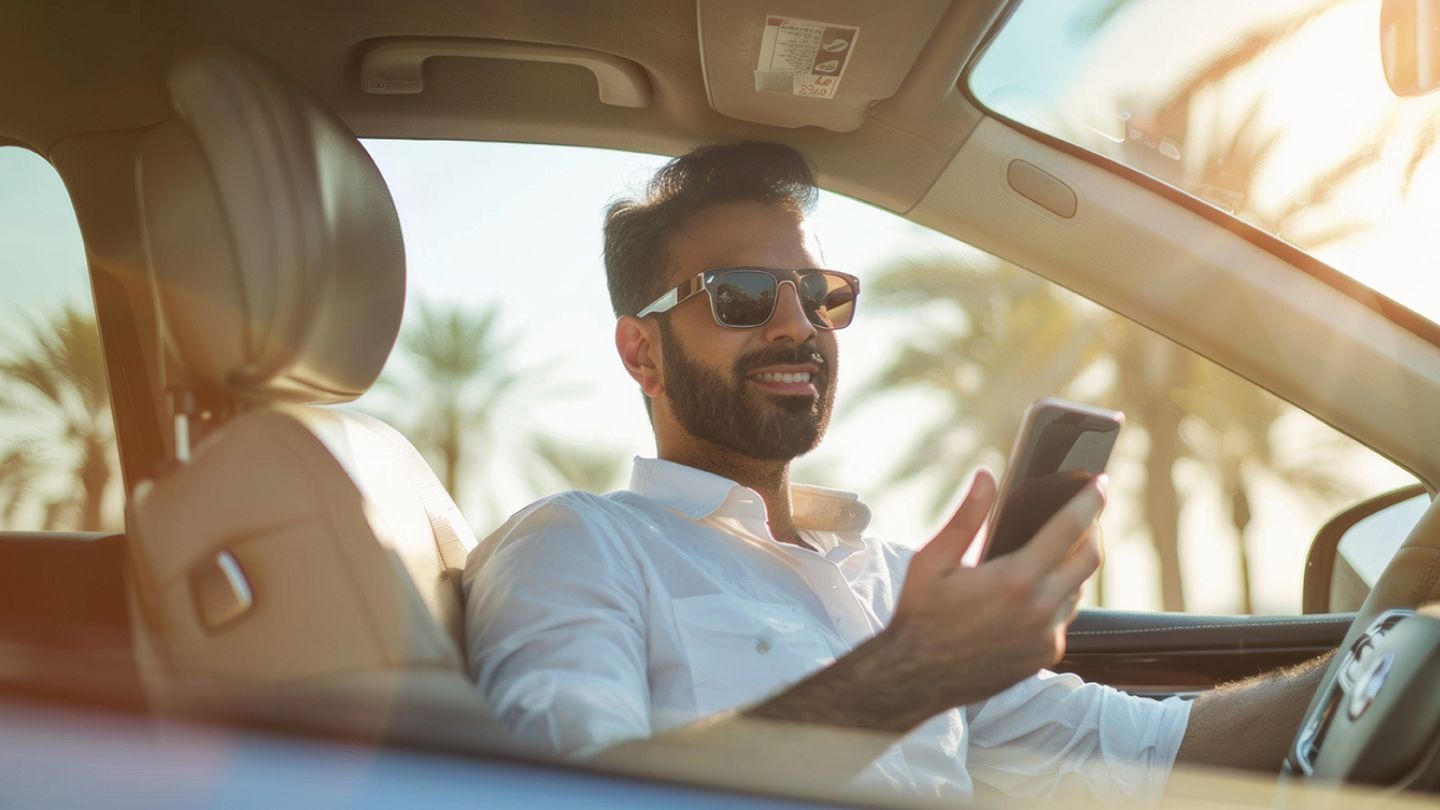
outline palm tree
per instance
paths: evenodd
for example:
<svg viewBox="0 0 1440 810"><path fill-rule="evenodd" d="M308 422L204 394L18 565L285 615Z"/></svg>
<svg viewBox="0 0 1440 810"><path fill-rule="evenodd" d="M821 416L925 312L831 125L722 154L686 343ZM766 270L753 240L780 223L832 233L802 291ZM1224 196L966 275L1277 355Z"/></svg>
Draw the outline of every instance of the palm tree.
<svg viewBox="0 0 1440 810"><path fill-rule="evenodd" d="M1226 501L1240 552L1238 577L1242 593L1242 613L1254 613L1253 586L1246 533L1252 517L1250 490L1254 480L1266 475L1278 480L1296 494L1330 504L1355 497L1352 484L1331 471L1344 468L1343 455L1348 448L1335 436L1322 433L1301 458L1287 457L1275 440L1275 427L1289 408L1281 401L1219 367L1194 358L1188 376L1193 388L1175 392L1173 397L1199 428L1186 443L1186 456L1204 461L1216 475Z"/></svg>
<svg viewBox="0 0 1440 810"><path fill-rule="evenodd" d="M35 483L44 471L36 461L29 445L34 443L32 438L10 448L0 458L0 528L20 528L14 522L17 511L34 495Z"/></svg>
<svg viewBox="0 0 1440 810"><path fill-rule="evenodd" d="M538 435L531 438L531 447L542 466L541 474L532 478L532 487L538 492L567 488L597 493L603 493L618 487L626 458L622 455L601 447L570 441L551 435Z"/></svg>
<svg viewBox="0 0 1440 810"><path fill-rule="evenodd" d="M58 451L70 457L72 482L42 504L45 530L71 527L83 531L99 531L111 523L103 513L106 492L117 465L113 421L99 335L94 317L69 306L49 321L31 321L13 356L0 362L0 412L30 416L50 423L50 427L37 435L58 440ZM0 462L0 484L10 490L3 507L3 516L9 518L25 498L44 498L39 482L48 470L37 458L46 455L22 446L10 449Z"/></svg>
<svg viewBox="0 0 1440 810"><path fill-rule="evenodd" d="M490 307L473 314L462 309L442 310L422 302L412 325L403 332L398 344L414 367L420 386L404 386L407 391L418 393L422 403L419 413L409 421L409 434L421 449L439 457L442 483L453 493L460 489L467 450L472 440L489 438L496 406L512 394L521 377L508 363L510 343L502 338L497 328L498 308ZM389 385L400 382L392 375L385 379Z"/></svg>
<svg viewBox="0 0 1440 810"><path fill-rule="evenodd" d="M423 453L437 463L442 483L458 502L468 495L468 473L489 470L508 439L528 446L525 459L510 459L506 481L522 480L535 495L555 486L599 490L612 486L622 460L597 448L572 446L555 437L524 435L504 422L504 411L528 395L554 397L567 393L538 368L519 368L513 360L517 341L501 332L499 306L491 305L477 310L438 307L422 302L400 337L401 363L383 376L381 386L405 396L404 415L394 420ZM470 516L484 523L497 516L502 501L497 486L482 486L476 494L478 513ZM543 368L552 369L557 363L544 363Z"/></svg>
<svg viewBox="0 0 1440 810"><path fill-rule="evenodd" d="M930 479L930 517L938 516L973 469L988 459L1002 461L1034 392L1068 393L1084 372L1106 361L1102 336L1108 321L1098 307L1088 307L1044 279L1003 262L961 265L942 257L902 261L881 273L866 293L881 308L915 313L923 306L930 308L934 320L950 328L928 329L905 340L886 367L862 387L852 405L860 407L898 389L923 390L940 400L942 414L921 431L886 477L886 487L898 487L924 476ZM1096 578L1097 601L1104 602L1104 578Z"/></svg>
<svg viewBox="0 0 1440 810"><path fill-rule="evenodd" d="M1255 97L1238 125L1229 130L1215 123L1209 129L1209 141L1192 141L1182 161L1157 160L1149 150L1126 143L1123 159L1174 185L1198 189L1203 197L1248 222L1314 252L1371 228L1371 222L1323 216L1325 208L1342 196L1347 184L1379 162L1382 137L1396 125L1393 114L1381 122L1358 149L1321 171L1277 207L1265 208L1253 202L1256 181L1279 142L1280 134L1258 126L1265 99ZM1252 577L1246 533L1251 518L1247 476L1271 474L1301 493L1337 498L1352 496L1354 490L1337 477L1317 473L1318 465L1294 465L1276 457L1270 434L1284 410L1283 404L1234 376L1186 354L1172 353L1169 379L1161 381L1175 391L1199 386L1204 379L1224 395L1204 399L1207 404L1227 398L1232 404L1221 410L1184 410L1206 425L1212 446L1179 447L1173 438L1183 416L1180 409L1160 405L1142 416L1151 429L1150 472L1152 478L1187 456L1205 461L1218 476L1229 507L1237 543L1243 612L1253 612ZM1163 123L1160 132L1183 132L1204 93L1217 91L1216 84L1332 6L1330 2L1296 20L1249 37L1234 50L1217 57L1144 118ZM1178 565L1178 529L1171 533L1172 514L1178 515L1178 502L1156 489L1145 499L1147 519L1152 520L1153 540L1161 562L1165 609L1183 610L1184 600ZM1411 164L1412 170L1429 148L1421 137Z"/></svg>
<svg viewBox="0 0 1440 810"><path fill-rule="evenodd" d="M891 488L926 476L932 517L937 516L974 465L1007 452L1025 405L1036 395L1059 394L1125 410L1130 431L1146 436L1140 460L1144 469L1137 514L1154 547L1160 572L1162 605L1166 610L1184 610L1185 594L1179 556L1180 518L1185 499L1175 484L1175 470L1187 459L1207 466L1221 485L1242 550L1240 577L1245 610L1254 608L1242 535L1249 523L1248 489L1255 476L1273 476L1300 492L1339 498L1349 493L1346 484L1314 460L1283 458L1273 436L1274 425L1289 409L1281 401L1198 356L1126 320L1084 302L1043 279L1009 265L964 268L943 260L902 263L882 273L869 288L873 300L882 308L914 314L919 303L929 298L927 317L914 317L921 331L904 340L888 364L862 388L855 404L863 405L898 389L929 391L941 404L940 414L921 429L886 479Z"/></svg>
<svg viewBox="0 0 1440 810"><path fill-rule="evenodd" d="M499 408L516 394L523 377L511 360L513 342L501 335L498 324L499 310L493 306L474 312L461 308L443 309L422 301L399 338L402 365L389 367L381 380L382 387L404 395L404 414L395 422L424 455L436 463L441 482L457 501L466 497L466 476L473 455L483 462L486 454L473 452L475 447L493 447ZM481 487L480 507L488 517L494 506L493 493Z"/></svg>
<svg viewBox="0 0 1440 810"><path fill-rule="evenodd" d="M1202 64L1157 101L1148 104L1129 99L1122 107L1133 110L1131 123L1153 136L1172 136L1188 145L1179 161L1135 139L1096 142L1091 146L1174 186L1191 189L1210 202L1263 229L1314 252L1370 228L1370 223L1312 216L1340 197L1346 184L1377 164L1381 152L1375 145L1397 125L1393 114L1378 124L1362 146L1319 173L1278 206L1265 210L1253 199L1257 179L1280 142L1280 132L1260 127L1265 97L1253 97L1238 124L1220 121L1216 99L1236 92L1251 92L1247 86L1228 84L1234 76L1338 6L1342 0L1325 0L1293 16L1257 27ZM1249 557L1244 535L1251 519L1246 477L1257 474L1273 474L1300 492L1340 498L1354 493L1337 478L1311 473L1317 467L1291 464L1276 457L1270 433L1284 409L1281 403L1226 372L1171 347L1143 349L1135 346L1118 346L1128 365L1147 353L1168 353L1165 363L1140 363L1152 379L1130 376L1120 382L1130 386L1123 399L1136 403L1137 386L1162 385L1158 390L1180 391L1205 379L1224 394L1204 401L1248 402L1249 407L1227 413L1188 409L1154 398L1143 399L1138 420L1147 425L1151 441L1146 460L1148 471L1144 511L1161 566L1163 600L1167 610L1183 610L1184 596L1178 561L1178 498L1167 470L1186 457L1204 460L1218 476L1228 503L1238 545L1243 608L1248 613L1253 609ZM1206 426L1212 446L1181 446L1177 432L1186 415L1198 418ZM1434 143L1420 134L1407 171L1407 182ZM1092 21L1097 28L1128 4L1130 0L1112 0ZM1089 141L1088 133L1074 132L1071 140ZM1200 111L1212 110L1209 121L1197 121Z"/></svg>
<svg viewBox="0 0 1440 810"><path fill-rule="evenodd" d="M939 396L944 414L918 435L887 479L892 487L907 483L924 473L944 470L933 482L929 507L934 515L948 503L972 468L988 454L1003 456L1021 418L1030 391L1065 391L1078 373L1100 359L1098 336L1105 323L1098 313L1075 306L1054 284L1007 264L958 270L944 259L902 261L877 277L866 293L880 308L914 311L921 303L940 310L935 320L955 325L949 329L929 330L906 339L883 370L862 388L854 402L857 406L898 388L919 389Z"/></svg>

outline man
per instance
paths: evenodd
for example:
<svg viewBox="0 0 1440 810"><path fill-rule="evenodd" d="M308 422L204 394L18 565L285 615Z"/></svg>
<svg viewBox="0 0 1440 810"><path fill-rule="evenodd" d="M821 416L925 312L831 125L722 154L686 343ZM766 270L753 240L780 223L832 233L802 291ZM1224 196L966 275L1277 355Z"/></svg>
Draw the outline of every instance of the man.
<svg viewBox="0 0 1440 810"><path fill-rule="evenodd" d="M995 481L982 470L949 524L918 552L862 536L869 512L853 495L790 484L789 464L820 442L830 415L838 367L836 329L848 325L860 287L854 278L827 270L804 219L817 194L811 171L799 153L774 143L703 147L666 165L651 182L645 199L612 204L605 223L605 258L620 358L645 395L656 437L658 460L637 459L630 489L604 496L564 492L520 512L476 549L466 572L468 655L480 687L502 722L524 743L578 756L685 727L721 734L726 715L874 731L882 746L866 753L860 780L933 796L969 796L975 779L1016 796L1037 796L1076 785L1100 795L1156 795L1175 757L1213 764L1277 766L1318 678L1318 667L1216 691L1196 701L1149 701L1043 670L1060 659L1081 586L1102 561L1097 521L1106 496L1104 476L1089 484L1019 552L971 567L962 563L995 498ZM1265 724L1249 723L1261 706L1268 710Z"/></svg>

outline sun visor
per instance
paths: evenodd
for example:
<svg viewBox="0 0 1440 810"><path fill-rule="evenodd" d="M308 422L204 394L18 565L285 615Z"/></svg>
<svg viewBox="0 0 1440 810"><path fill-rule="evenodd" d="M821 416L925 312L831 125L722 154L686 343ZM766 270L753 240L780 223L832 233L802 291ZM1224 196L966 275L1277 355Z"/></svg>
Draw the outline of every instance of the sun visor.
<svg viewBox="0 0 1440 810"><path fill-rule="evenodd" d="M705 82L710 106L718 112L736 119L784 127L818 126L835 131L852 131L863 124L871 104L895 94L949 5L949 0L893 0L881 4L870 0L803 0L796 2L748 0L698 0L698 26Z"/></svg>

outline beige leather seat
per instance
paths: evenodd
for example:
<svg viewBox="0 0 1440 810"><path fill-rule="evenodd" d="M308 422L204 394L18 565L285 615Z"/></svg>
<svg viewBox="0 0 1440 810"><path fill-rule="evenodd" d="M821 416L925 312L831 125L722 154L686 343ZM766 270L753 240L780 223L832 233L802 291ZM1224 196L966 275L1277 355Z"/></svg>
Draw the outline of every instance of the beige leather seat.
<svg viewBox="0 0 1440 810"><path fill-rule="evenodd" d="M465 689L460 574L475 537L423 459L399 433L371 417L321 406L356 399L375 381L397 336L405 293L403 244L394 204L374 163L343 124L303 90L244 52L215 46L191 52L175 63L168 78L175 117L144 136L137 167L148 264L156 287L168 357L166 384L177 406L177 466L167 474L138 487L130 501L129 544L140 641L150 654L144 670L154 697L185 681L326 685L379 675ZM208 424L190 454L184 432Z"/></svg>

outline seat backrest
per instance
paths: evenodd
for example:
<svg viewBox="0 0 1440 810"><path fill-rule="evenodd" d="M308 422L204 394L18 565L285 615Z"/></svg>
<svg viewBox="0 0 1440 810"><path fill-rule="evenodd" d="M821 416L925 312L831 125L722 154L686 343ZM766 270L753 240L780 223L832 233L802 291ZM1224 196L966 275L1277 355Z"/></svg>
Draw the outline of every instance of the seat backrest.
<svg viewBox="0 0 1440 810"><path fill-rule="evenodd" d="M455 505L414 447L392 428L369 416L320 406L352 400L374 383L396 338L404 305L404 252L395 206L373 161L341 122L302 89L250 55L229 47L204 47L182 56L171 68L169 86L175 116L143 137L137 168L147 261L155 285L168 357L166 385L176 403L201 402L225 416L188 455L179 436L176 468L137 487L129 502L128 524L132 584L152 680L176 683L193 680L295 683L407 670L463 674L459 575L474 538ZM176 424L189 424L183 404Z"/></svg>

